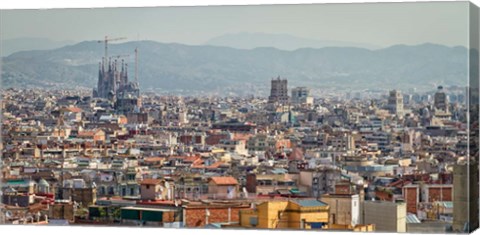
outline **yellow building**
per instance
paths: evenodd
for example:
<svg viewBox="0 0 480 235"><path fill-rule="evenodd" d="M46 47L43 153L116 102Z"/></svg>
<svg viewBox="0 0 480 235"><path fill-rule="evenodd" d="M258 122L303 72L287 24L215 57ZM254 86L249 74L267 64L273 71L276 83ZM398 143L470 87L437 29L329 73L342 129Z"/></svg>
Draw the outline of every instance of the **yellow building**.
<svg viewBox="0 0 480 235"><path fill-rule="evenodd" d="M304 199L300 200L278 201L269 201L261 203L254 209L242 210L240 212L240 226L243 227L259 228L274 229L321 229L329 220L329 206L323 202L313 199Z"/></svg>

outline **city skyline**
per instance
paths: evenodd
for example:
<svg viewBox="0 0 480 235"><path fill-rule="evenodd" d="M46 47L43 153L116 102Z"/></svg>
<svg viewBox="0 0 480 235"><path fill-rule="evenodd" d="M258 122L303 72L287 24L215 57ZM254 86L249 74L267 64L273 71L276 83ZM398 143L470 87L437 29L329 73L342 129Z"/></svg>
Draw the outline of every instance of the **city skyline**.
<svg viewBox="0 0 480 235"><path fill-rule="evenodd" d="M302 230L346 232L444 233L472 232L479 226L478 175L478 88L478 54L466 44L478 35L470 24L479 18L469 2L432 3L283 5L41 10L1 11L2 51L0 162L0 225L71 225L174 228ZM82 41L71 45L31 38L4 40L16 36Z"/></svg>

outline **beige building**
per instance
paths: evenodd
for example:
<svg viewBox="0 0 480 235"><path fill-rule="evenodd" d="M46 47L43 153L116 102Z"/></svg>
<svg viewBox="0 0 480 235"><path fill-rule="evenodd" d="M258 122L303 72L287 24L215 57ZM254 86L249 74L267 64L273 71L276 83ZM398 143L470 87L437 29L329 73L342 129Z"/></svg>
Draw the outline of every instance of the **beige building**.
<svg viewBox="0 0 480 235"><path fill-rule="evenodd" d="M170 183L166 181L159 179L144 179L140 184L140 189L141 199L144 200L171 200L173 197L173 191L174 193L173 186L174 188L173 183Z"/></svg>
<svg viewBox="0 0 480 235"><path fill-rule="evenodd" d="M329 214L329 225L335 224L336 225L350 225L354 226L360 223L360 199L358 194L328 194L320 196L320 200L329 205L330 209Z"/></svg>
<svg viewBox="0 0 480 235"><path fill-rule="evenodd" d="M208 188L208 193L211 195L209 196L216 199L219 198L223 198L232 199L237 197L238 187L238 181L234 178L230 176L226 177L211 177L209 181Z"/></svg>
<svg viewBox="0 0 480 235"><path fill-rule="evenodd" d="M335 193L335 184L340 180L341 176L341 170L331 167L319 167L315 169L308 169L300 171L299 176L299 187L307 191L309 195L316 198L323 194Z"/></svg>
<svg viewBox="0 0 480 235"><path fill-rule="evenodd" d="M373 201L372 201L364 201L363 211L364 223L367 224L374 224L377 232L406 232L406 204L402 202Z"/></svg>
<svg viewBox="0 0 480 235"><path fill-rule="evenodd" d="M275 229L322 229L328 221L328 216L329 206L326 204L320 201L312 199L305 199L301 200L277 201L266 201L259 204L253 209L241 210L239 214L240 218L240 226L250 228Z"/></svg>
<svg viewBox="0 0 480 235"><path fill-rule="evenodd" d="M220 148L224 149L225 151L230 152L246 155L248 154L248 152L246 148L246 144L245 141L241 140L232 140L222 139L217 146Z"/></svg>
<svg viewBox="0 0 480 235"><path fill-rule="evenodd" d="M247 176L247 183L246 188L249 192L259 194L267 195L267 194L276 192L278 190L290 190L298 188L298 174L251 174Z"/></svg>

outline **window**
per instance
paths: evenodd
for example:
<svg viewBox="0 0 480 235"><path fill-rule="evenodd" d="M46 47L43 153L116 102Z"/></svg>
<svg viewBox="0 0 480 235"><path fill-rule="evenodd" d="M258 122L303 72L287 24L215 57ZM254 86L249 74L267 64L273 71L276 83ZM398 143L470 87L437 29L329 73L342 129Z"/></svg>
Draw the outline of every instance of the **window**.
<svg viewBox="0 0 480 235"><path fill-rule="evenodd" d="M115 193L114 187L109 187L109 190L108 194L110 195L114 195Z"/></svg>
<svg viewBox="0 0 480 235"><path fill-rule="evenodd" d="M128 176L128 180L135 180L135 175L131 174L129 175Z"/></svg>
<svg viewBox="0 0 480 235"><path fill-rule="evenodd" d="M258 225L258 217L250 217L250 225L254 227Z"/></svg>
<svg viewBox="0 0 480 235"><path fill-rule="evenodd" d="M150 189L150 185L146 185L146 189Z"/></svg>

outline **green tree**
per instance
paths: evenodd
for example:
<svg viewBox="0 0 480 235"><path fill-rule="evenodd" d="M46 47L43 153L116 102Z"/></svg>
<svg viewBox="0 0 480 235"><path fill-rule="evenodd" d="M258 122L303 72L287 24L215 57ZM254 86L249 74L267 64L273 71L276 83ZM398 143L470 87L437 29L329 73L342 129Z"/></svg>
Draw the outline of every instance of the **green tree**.
<svg viewBox="0 0 480 235"><path fill-rule="evenodd" d="M107 216L107 212L105 208L104 207L100 207L98 208L100 219L101 220L105 220Z"/></svg>

